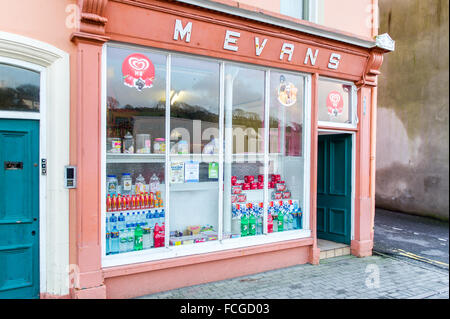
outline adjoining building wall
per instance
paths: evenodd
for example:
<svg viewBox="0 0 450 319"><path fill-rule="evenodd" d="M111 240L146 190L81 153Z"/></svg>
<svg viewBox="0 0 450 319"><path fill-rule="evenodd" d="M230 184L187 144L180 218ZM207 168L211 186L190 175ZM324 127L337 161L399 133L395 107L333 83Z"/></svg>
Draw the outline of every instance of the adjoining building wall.
<svg viewBox="0 0 450 319"><path fill-rule="evenodd" d="M379 78L377 144L376 201L377 207L415 214L426 215L448 220L449 214L449 59L449 2L445 0L422 1L418 0L380 0L380 33L389 33L396 41L396 50L385 57Z"/></svg>
<svg viewBox="0 0 450 319"><path fill-rule="evenodd" d="M338 30L348 32L357 35L367 37L375 37L378 33L378 0L309 0L309 6L311 11L316 12L315 23ZM211 0L217 2L239 6L241 4L258 8L268 11L274 12L280 14L281 0Z"/></svg>

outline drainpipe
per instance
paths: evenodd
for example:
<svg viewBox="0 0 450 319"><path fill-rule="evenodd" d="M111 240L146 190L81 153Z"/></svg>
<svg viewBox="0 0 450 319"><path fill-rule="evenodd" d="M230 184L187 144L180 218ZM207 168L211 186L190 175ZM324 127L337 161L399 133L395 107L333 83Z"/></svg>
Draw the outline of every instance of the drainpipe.
<svg viewBox="0 0 450 319"><path fill-rule="evenodd" d="M375 203L375 197L376 175L376 136L377 114L377 88L376 86L372 88L371 105L371 123L370 146L370 187L371 209L371 240L373 240L374 232Z"/></svg>

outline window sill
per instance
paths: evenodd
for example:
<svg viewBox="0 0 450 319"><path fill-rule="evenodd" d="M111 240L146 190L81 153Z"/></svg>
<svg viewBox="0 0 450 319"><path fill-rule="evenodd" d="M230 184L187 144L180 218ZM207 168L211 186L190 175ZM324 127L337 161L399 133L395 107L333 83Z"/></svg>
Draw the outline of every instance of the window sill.
<svg viewBox="0 0 450 319"><path fill-rule="evenodd" d="M310 230L295 230L279 233L273 233L265 235L256 236L223 240L222 242L217 241L195 244L184 246L171 246L167 248L163 248L151 249L146 251L134 252L111 256L104 256L102 263L105 278L170 268L199 263L262 253L279 250L312 245L313 241Z"/></svg>

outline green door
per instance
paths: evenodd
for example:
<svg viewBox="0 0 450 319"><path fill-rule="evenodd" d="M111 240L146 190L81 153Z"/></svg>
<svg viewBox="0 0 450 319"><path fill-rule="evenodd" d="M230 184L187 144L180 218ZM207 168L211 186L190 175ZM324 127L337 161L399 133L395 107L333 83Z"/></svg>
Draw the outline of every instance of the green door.
<svg viewBox="0 0 450 319"><path fill-rule="evenodd" d="M39 122L31 120L20 120L0 119L0 264L0 299L11 298L39 298Z"/></svg>
<svg viewBox="0 0 450 319"><path fill-rule="evenodd" d="M350 244L351 236L351 170L352 138L350 134L338 134L334 135L319 135L318 152L317 213L317 234L318 238L346 244Z"/></svg>

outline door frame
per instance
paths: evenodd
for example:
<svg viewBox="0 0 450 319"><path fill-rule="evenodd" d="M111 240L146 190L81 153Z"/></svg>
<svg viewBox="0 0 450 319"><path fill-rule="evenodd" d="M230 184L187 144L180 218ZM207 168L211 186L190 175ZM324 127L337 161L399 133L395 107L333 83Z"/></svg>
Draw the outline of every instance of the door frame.
<svg viewBox="0 0 450 319"><path fill-rule="evenodd" d="M318 128L318 136L321 132L333 134L346 134L351 135L352 144L351 155L352 153L351 166L351 223L351 228L350 241L354 240L354 233L355 229L354 225L355 215L355 192L356 170L356 132L352 131L343 130L335 129L322 129Z"/></svg>
<svg viewBox="0 0 450 319"><path fill-rule="evenodd" d="M0 54L0 63L5 63L14 66L25 68L40 73L40 102L39 112L31 113L33 112L7 111L0 111L0 119L33 120L39 121L39 207L39 259L38 263L39 267L39 289L40 293L46 290L46 241L45 239L47 234L46 229L46 212L47 204L46 199L47 175L41 175L41 159L47 158L46 139L46 113L47 109L46 92L47 85L46 80L47 72L46 68L35 64L24 61L2 56Z"/></svg>

